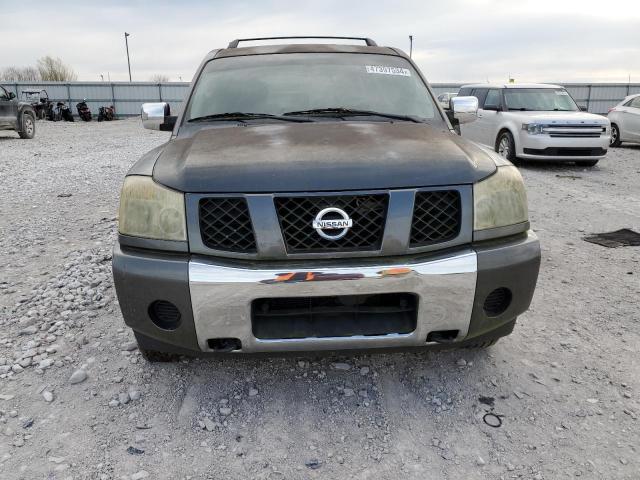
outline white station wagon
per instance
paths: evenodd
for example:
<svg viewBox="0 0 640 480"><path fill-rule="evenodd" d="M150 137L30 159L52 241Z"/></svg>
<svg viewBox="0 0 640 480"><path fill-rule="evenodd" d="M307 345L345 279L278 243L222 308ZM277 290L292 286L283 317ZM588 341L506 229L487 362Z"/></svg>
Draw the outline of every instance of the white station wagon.
<svg viewBox="0 0 640 480"><path fill-rule="evenodd" d="M558 160L575 162L581 166L594 166L606 154L610 138L610 121L605 117L585 112L579 107L571 96L562 86L545 84L477 84L460 87L459 96L474 96L478 98L479 109L477 121L460 125L461 136L494 149L503 157L509 160L517 158L541 160Z"/></svg>

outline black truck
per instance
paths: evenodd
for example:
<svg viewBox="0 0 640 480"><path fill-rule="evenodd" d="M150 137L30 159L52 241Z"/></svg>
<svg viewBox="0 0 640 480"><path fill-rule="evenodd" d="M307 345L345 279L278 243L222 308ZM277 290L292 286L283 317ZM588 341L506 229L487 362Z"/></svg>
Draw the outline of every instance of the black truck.
<svg viewBox="0 0 640 480"><path fill-rule="evenodd" d="M146 104L141 108L144 127L172 132L169 141L145 154L127 173L121 195L118 238L113 255L114 281L124 320L134 331L142 353L149 359L165 359L176 353L194 354L348 350L374 350L488 346L512 331L517 317L528 309L535 288L540 262L539 241L530 229L524 183L517 168L496 153L457 136L424 76L408 56L396 48L380 47L369 38L350 38L365 45L341 44L322 36L324 43L307 44L279 36L280 45L240 46L245 40L235 40L225 49L210 51L198 69L180 114L173 116L167 103ZM451 100L453 118L462 124L476 118L477 98L457 97Z"/></svg>
<svg viewBox="0 0 640 480"><path fill-rule="evenodd" d="M30 139L34 138L36 130L36 113L30 103L18 101L15 94L0 85L0 130L13 130L17 132L22 139Z"/></svg>

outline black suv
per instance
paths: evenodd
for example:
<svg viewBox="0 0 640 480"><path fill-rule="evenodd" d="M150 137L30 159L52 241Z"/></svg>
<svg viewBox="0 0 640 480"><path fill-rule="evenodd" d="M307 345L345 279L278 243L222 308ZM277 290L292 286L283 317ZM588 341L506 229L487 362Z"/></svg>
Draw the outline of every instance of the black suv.
<svg viewBox="0 0 640 480"><path fill-rule="evenodd" d="M144 127L172 131L170 141L144 155L127 174L121 196L118 239L113 256L114 280L124 320L133 330L146 358L167 358L159 352L212 353L372 349L450 346L486 346L512 331L516 317L528 309L534 290L540 262L539 242L529 228L525 188L517 168L495 153L457 136L423 75L405 53L362 38L366 45L298 44L240 47L241 39L208 54L197 71L179 116L172 116L167 103L145 104L141 110ZM461 123L473 120L478 105L475 97L452 98L452 115Z"/></svg>
<svg viewBox="0 0 640 480"><path fill-rule="evenodd" d="M0 130L13 130L17 132L22 139L31 139L35 136L36 126L36 115L32 106L27 103L17 101L15 93L7 91L3 86L0 86Z"/></svg>

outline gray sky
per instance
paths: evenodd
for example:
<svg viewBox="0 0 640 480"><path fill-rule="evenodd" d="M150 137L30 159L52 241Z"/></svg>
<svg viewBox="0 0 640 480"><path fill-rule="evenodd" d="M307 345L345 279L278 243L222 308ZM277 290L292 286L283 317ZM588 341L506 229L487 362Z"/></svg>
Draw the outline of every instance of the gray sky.
<svg viewBox="0 0 640 480"><path fill-rule="evenodd" d="M409 1L375 0L361 1L317 0L312 2L276 0L252 1L233 0L136 1L28 1L0 0L2 12L1 35L4 40L11 39L0 52L0 69L10 65L27 66L43 55L58 56L73 67L81 80L99 80L101 74L114 80L128 80L123 31L130 31L129 44L134 80L148 80L155 73L167 74L171 80L190 80L204 54L211 49L226 46L231 39L239 37L316 34L371 36L381 45L398 47L408 52L408 34L414 34L414 59L431 82L505 81L510 73L517 81L583 81L626 82L629 74L632 82L640 82L640 0L577 0L471 0Z"/></svg>

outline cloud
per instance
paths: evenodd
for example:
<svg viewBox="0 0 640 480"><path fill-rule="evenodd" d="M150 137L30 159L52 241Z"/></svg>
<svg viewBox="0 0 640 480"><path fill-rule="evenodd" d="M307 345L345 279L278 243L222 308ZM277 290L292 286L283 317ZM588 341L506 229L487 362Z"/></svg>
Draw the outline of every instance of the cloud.
<svg viewBox="0 0 640 480"><path fill-rule="evenodd" d="M414 35L414 58L431 82L504 80L510 75L521 81L626 81L628 75L640 82L640 5L635 1L617 1L615 10L595 1L555 1L517 2L502 0L455 0L444 2L370 0L366 2L327 0L307 4L301 1L271 0L259 2L241 1L230 2L193 0L180 2L116 1L107 2L12 2L4 6L3 38L21 39L3 50L1 66L34 64L36 59L47 54L61 57L74 68L82 80L98 80L101 74L114 80L128 80L123 31L130 32L129 42L133 80L146 80L155 73L167 74L173 80L190 80L206 51L224 46L235 37L314 34L371 36L381 44L408 49L408 34ZM28 24L26 36L24 18L39 18L47 21Z"/></svg>

